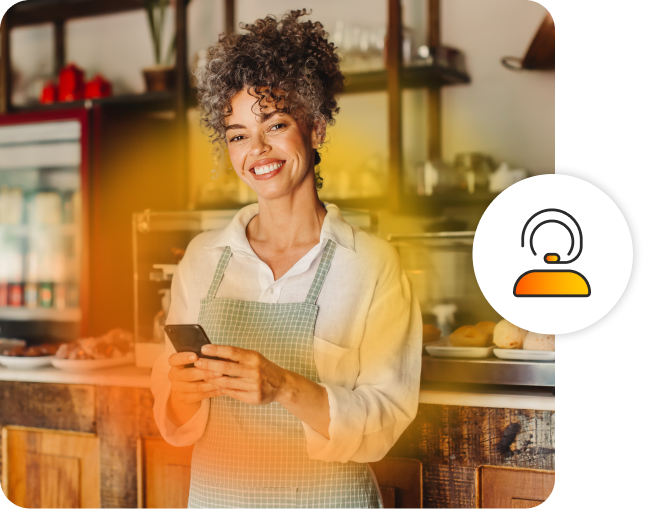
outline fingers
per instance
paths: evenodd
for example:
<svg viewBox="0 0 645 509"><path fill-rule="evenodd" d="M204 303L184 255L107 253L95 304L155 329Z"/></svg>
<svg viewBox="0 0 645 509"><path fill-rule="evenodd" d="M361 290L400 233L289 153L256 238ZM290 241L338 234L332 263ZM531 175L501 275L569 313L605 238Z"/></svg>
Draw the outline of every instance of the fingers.
<svg viewBox="0 0 645 509"><path fill-rule="evenodd" d="M260 386L259 381L245 378L220 377L218 378L213 378L207 379L208 383L212 384L216 387L224 389L232 389L253 392L260 392Z"/></svg>
<svg viewBox="0 0 645 509"><path fill-rule="evenodd" d="M174 367L169 370L168 377L171 382L189 382L204 381L207 374L209 373L201 369L193 368Z"/></svg>
<svg viewBox="0 0 645 509"><path fill-rule="evenodd" d="M182 367L188 364L193 363L197 358L197 354L190 352L183 352L179 353L175 353L171 355L168 359L169 364L174 367Z"/></svg>
<svg viewBox="0 0 645 509"><path fill-rule="evenodd" d="M242 377L251 373L247 366L235 362L205 359L203 358L196 362L195 361L195 366L200 369L212 372L216 374L239 377Z"/></svg>
<svg viewBox="0 0 645 509"><path fill-rule="evenodd" d="M252 357L257 354L256 352L228 345L204 345L202 348L202 353L209 356L222 358L237 362L244 362L248 360Z"/></svg>

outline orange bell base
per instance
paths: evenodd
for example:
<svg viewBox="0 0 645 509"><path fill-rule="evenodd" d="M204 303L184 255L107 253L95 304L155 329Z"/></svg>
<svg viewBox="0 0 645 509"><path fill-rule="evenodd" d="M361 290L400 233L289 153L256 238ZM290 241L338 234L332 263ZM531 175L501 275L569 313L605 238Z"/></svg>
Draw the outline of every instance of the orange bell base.
<svg viewBox="0 0 645 509"><path fill-rule="evenodd" d="M590 285L584 276L576 271L564 270L555 271L553 270L533 270L525 273L518 279L514 286L513 293L516 297L586 297L590 296Z"/></svg>

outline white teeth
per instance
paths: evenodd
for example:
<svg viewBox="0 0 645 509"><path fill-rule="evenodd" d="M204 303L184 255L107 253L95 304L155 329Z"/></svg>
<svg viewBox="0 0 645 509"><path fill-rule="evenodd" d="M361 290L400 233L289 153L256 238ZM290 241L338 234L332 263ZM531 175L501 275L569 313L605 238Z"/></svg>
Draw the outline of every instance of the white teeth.
<svg viewBox="0 0 645 509"><path fill-rule="evenodd" d="M256 175L262 175L270 172L275 170L280 167L285 163L283 162L279 163L275 163L258 167L254 168L254 171Z"/></svg>

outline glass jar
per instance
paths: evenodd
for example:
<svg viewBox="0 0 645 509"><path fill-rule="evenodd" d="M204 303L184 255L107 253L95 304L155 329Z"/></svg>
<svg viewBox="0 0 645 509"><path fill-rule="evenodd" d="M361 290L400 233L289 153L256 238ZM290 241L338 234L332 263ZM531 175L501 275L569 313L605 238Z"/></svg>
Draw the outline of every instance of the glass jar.
<svg viewBox="0 0 645 509"><path fill-rule="evenodd" d="M471 153L460 153L455 156L454 171L458 188L471 194L477 191L484 191L488 189L489 178L492 168L492 161L490 157L484 154L475 152Z"/></svg>

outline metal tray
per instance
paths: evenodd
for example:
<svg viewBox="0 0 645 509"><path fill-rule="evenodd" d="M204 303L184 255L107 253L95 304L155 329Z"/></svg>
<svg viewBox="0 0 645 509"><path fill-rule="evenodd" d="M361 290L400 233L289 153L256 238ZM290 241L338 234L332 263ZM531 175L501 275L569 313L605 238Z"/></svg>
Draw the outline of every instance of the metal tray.
<svg viewBox="0 0 645 509"><path fill-rule="evenodd" d="M486 359L472 359L468 360L458 359L436 358L424 354L423 359L422 380L426 382L447 382L509 385L555 387L555 362L528 361L508 361L494 358Z"/></svg>

